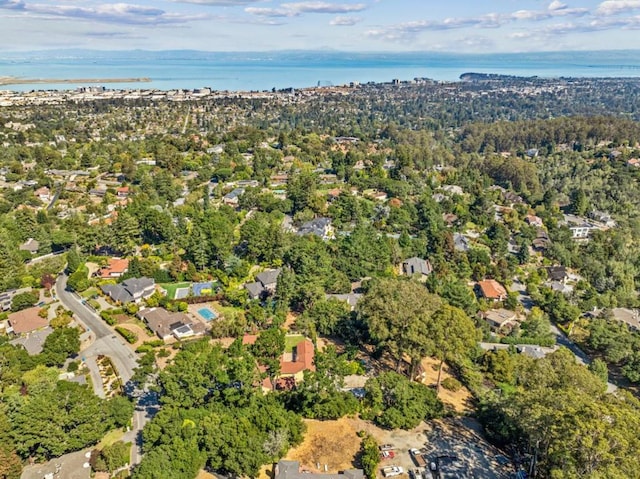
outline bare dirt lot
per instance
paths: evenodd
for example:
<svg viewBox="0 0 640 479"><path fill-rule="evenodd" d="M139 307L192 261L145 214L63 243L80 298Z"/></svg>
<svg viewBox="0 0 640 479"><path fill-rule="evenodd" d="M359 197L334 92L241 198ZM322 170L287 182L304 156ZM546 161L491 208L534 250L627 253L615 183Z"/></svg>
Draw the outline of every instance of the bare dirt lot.
<svg viewBox="0 0 640 479"><path fill-rule="evenodd" d="M468 414L473 411L473 398L470 392L466 387L462 387L459 391L453 392L441 387L438 396L443 403L448 406L457 413L464 414ZM434 358L426 358L422 360L421 365L423 372L419 379L424 385L436 387L437 382L438 371L439 365L439 361ZM449 366L445 364L443 370L441 380L452 377Z"/></svg>
<svg viewBox="0 0 640 479"><path fill-rule="evenodd" d="M345 418L335 421L324 421L306 420L307 430L304 443L288 452L287 459L299 461L302 469L314 472L325 472L325 464L329 473L335 473L342 470L354 468L354 459L360 447L360 439L351 419Z"/></svg>
<svg viewBox="0 0 640 479"><path fill-rule="evenodd" d="M301 469L313 472L324 472L324 465L327 464L327 472L333 473L358 466L355 461L361 441L356 432L363 430L372 435L379 444L393 444L395 457L381 462L380 466L397 465L408 471L417 467L409 453L411 448L424 449L428 461L435 461L438 456L454 456L458 458L448 467L453 475L443 477L498 479L507 479L510 469L499 465L495 455L502 454L483 438L479 424L473 418L451 418L423 423L414 429L408 431L398 430L384 430L367 421L356 418L343 418L337 421L305 421L308 429L303 444L289 451L285 459L300 461ZM268 478L269 467L262 470L261 478ZM398 479L408 479L407 473Z"/></svg>

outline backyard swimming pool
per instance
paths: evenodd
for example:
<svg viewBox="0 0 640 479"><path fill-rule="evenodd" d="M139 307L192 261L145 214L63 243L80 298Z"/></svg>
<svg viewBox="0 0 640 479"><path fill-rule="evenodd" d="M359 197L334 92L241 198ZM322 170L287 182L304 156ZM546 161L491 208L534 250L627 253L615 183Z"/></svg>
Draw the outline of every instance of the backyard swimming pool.
<svg viewBox="0 0 640 479"><path fill-rule="evenodd" d="M198 314L206 321L210 321L217 318L217 314L209 308L202 308L198 310Z"/></svg>

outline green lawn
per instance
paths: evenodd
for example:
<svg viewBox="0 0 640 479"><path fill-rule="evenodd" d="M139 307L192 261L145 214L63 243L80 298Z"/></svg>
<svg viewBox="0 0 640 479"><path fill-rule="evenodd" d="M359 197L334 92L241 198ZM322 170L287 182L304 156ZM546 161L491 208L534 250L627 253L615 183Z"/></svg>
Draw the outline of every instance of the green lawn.
<svg viewBox="0 0 640 479"><path fill-rule="evenodd" d="M87 299L95 295L98 295L99 293L98 289L94 287L90 287L90 288L80 294L80 295L82 298Z"/></svg>
<svg viewBox="0 0 640 479"><path fill-rule="evenodd" d="M189 287L191 283L187 282L183 282L181 283L176 283L160 284L161 287L167 291L167 296L170 300L175 298L176 290L180 288L185 288Z"/></svg>
<svg viewBox="0 0 640 479"><path fill-rule="evenodd" d="M107 433L96 447L98 449L102 449L107 446L109 446L122 439L124 433L123 429L115 429Z"/></svg>
<svg viewBox="0 0 640 479"><path fill-rule="evenodd" d="M298 345L303 339L304 341L304 336L300 335L287 335L285 338L285 352L290 353L293 351L294 346Z"/></svg>

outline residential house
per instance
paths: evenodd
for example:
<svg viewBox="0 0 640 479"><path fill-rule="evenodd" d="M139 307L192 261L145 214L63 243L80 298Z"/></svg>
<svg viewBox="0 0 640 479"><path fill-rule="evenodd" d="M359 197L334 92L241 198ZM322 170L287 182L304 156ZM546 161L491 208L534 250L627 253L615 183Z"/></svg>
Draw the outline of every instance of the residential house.
<svg viewBox="0 0 640 479"><path fill-rule="evenodd" d="M574 290L573 286L557 281L552 281L545 284L550 287L554 292L558 292L563 294L566 295L570 295Z"/></svg>
<svg viewBox="0 0 640 479"><path fill-rule="evenodd" d="M22 288L20 289L15 289L7 291L0 293L0 312L10 310L13 297L17 294L29 292L33 289L29 288Z"/></svg>
<svg viewBox="0 0 640 479"><path fill-rule="evenodd" d="M19 250L23 251L27 251L32 254L36 254L38 252L39 248L40 245L38 241L30 237L27 241L19 246Z"/></svg>
<svg viewBox="0 0 640 479"><path fill-rule="evenodd" d="M532 242L532 247L537 251L543 251L549 248L551 241L547 232L543 228L539 228L536 234L536 238Z"/></svg>
<svg viewBox="0 0 640 479"><path fill-rule="evenodd" d="M304 371L315 371L314 356L315 358L315 349L313 343L309 340L305 338L292 348L292 353L284 353L280 361L280 373L279 378L284 378L291 377L298 383L303 380L303 375Z"/></svg>
<svg viewBox="0 0 640 479"><path fill-rule="evenodd" d="M465 252L469 251L471 247L469 239L463 235L459 233L454 233L453 238L455 251L461 252Z"/></svg>
<svg viewBox="0 0 640 479"><path fill-rule="evenodd" d="M107 266L103 267L98 271L98 275L102 278L117 278L122 276L128 271L129 261L128 259L116 258L110 258Z"/></svg>
<svg viewBox="0 0 640 479"><path fill-rule="evenodd" d="M640 316L639 311L635 309L621 308L613 308L611 311L613 319L617 321L625 323L629 327L635 330L640 330Z"/></svg>
<svg viewBox="0 0 640 479"><path fill-rule="evenodd" d="M478 292L482 298L492 301L504 301L507 297L507 292L505 288L498 282L492 279L487 279L489 280L484 280L477 283Z"/></svg>
<svg viewBox="0 0 640 479"><path fill-rule="evenodd" d="M417 275L420 280L425 280L429 274L431 274L433 270L432 266L429 261L418 257L413 257L406 260L402 263L402 273L407 276L412 276Z"/></svg>
<svg viewBox="0 0 640 479"><path fill-rule="evenodd" d="M262 299L276 292L275 291L277 286L277 279L281 272L281 269L269 269L271 270L266 270L258 274L255 282L245 284L245 289L247 289L250 299Z"/></svg>
<svg viewBox="0 0 640 479"><path fill-rule="evenodd" d="M270 186L272 187L276 187L283 186L287 184L289 175L286 173L282 173L280 174L276 174L271 176L270 179Z"/></svg>
<svg viewBox="0 0 640 479"><path fill-rule="evenodd" d="M322 217L307 222L302 225L297 231L297 235L300 236L311 234L318 236L324 240L330 239L334 237L334 230L330 218Z"/></svg>
<svg viewBox="0 0 640 479"><path fill-rule="evenodd" d="M493 309L483 313L483 317L487 322L492 330L496 332L506 332L511 330L517 323L518 316L517 316L516 312L501 308L499 309Z"/></svg>
<svg viewBox="0 0 640 479"><path fill-rule="evenodd" d="M187 314L179 312L170 312L163 308L146 308L139 311L137 315L160 339L166 340L172 337L180 339L204 334L205 328L203 324L192 320Z"/></svg>
<svg viewBox="0 0 640 479"><path fill-rule="evenodd" d="M245 188L236 188L224 196L222 200L224 204L235 207L238 206L240 197L245 193Z"/></svg>
<svg viewBox="0 0 640 479"><path fill-rule="evenodd" d="M561 282L565 283L569 276L568 273L567 268L563 266L552 266L546 268L548 279L552 281Z"/></svg>
<svg viewBox="0 0 640 479"><path fill-rule="evenodd" d="M616 226L616 222L613 219L610 214L602 211L593 210L589 215L590 218L599 223L600 223L607 228L612 228Z"/></svg>
<svg viewBox="0 0 640 479"><path fill-rule="evenodd" d="M443 185L440 189L452 195L457 195L462 196L464 193L464 191L460 186L456 185Z"/></svg>
<svg viewBox="0 0 640 479"><path fill-rule="evenodd" d="M538 227L542 227L544 226L543 222L541 218L535 215L527 215L525 218L525 222L530 225L533 226Z"/></svg>
<svg viewBox="0 0 640 479"><path fill-rule="evenodd" d="M535 359L543 359L546 355L555 351L555 348L551 348L543 347L532 345L517 345L516 349L518 353Z"/></svg>
<svg viewBox="0 0 640 479"><path fill-rule="evenodd" d="M572 238L578 240L583 239L587 239L590 235L593 230L603 229L584 218L575 215L565 214L564 217L564 222L570 230L572 234Z"/></svg>
<svg viewBox="0 0 640 479"><path fill-rule="evenodd" d="M531 158L537 157L539 153L539 150L535 148L531 148L526 151L526 156L530 157Z"/></svg>
<svg viewBox="0 0 640 479"><path fill-rule="evenodd" d="M292 461L280 460L276 466L274 479L363 479L364 477L363 471L359 469L351 469L335 474L313 473L309 471L300 469L300 465L298 461Z"/></svg>
<svg viewBox="0 0 640 479"><path fill-rule="evenodd" d="M45 202L49 202L51 199L51 192L49 188L45 186L40 188L39 188L34 191L34 195L42 201Z"/></svg>
<svg viewBox="0 0 640 479"><path fill-rule="evenodd" d="M130 190L128 186L123 186L125 187L121 187L117 188L116 192L116 196L119 198L126 198L129 196L130 192Z"/></svg>
<svg viewBox="0 0 640 479"><path fill-rule="evenodd" d="M48 319L40 317L39 314L41 308L37 307L33 307L9 314L8 321L9 326L6 331L9 333L13 333L17 335L27 334L47 327L49 324Z"/></svg>
<svg viewBox="0 0 640 479"><path fill-rule="evenodd" d="M27 352L31 356L39 354L43 351L44 342L49 335L53 333L53 328L47 326L20 336L10 341L10 344L17 346L22 346Z"/></svg>
<svg viewBox="0 0 640 479"><path fill-rule="evenodd" d="M352 293L345 294L326 294L325 297L329 299L333 298L347 303L352 311L356 309L355 308L360 299L362 298L363 294L359 293Z"/></svg>
<svg viewBox="0 0 640 479"><path fill-rule="evenodd" d="M522 197L510 191L505 190L502 195L505 202L512 205L515 204L525 204L525 202Z"/></svg>
<svg viewBox="0 0 640 479"><path fill-rule="evenodd" d="M142 277L144 278L131 278L126 280L119 284L106 284L101 286L101 290L113 300L122 303L138 302L151 296L155 291L155 281L151 278Z"/></svg>
<svg viewBox="0 0 640 479"><path fill-rule="evenodd" d="M315 371L315 366L314 362L315 352L314 345L310 340L303 338L292 348L291 352L284 352L280 359L280 372L275 382L275 389L290 389L303 380L304 371ZM254 345L258 337L257 335L245 334L242 340L243 345ZM274 385L268 377L262 383L263 392L268 392L274 390ZM260 370L263 374L267 369L260 367Z"/></svg>

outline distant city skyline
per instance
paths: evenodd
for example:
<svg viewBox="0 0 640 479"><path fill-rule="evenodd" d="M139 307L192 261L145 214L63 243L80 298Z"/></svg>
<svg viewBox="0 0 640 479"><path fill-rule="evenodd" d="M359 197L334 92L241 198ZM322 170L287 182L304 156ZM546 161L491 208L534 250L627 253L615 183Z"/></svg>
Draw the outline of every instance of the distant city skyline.
<svg viewBox="0 0 640 479"><path fill-rule="evenodd" d="M469 53L554 51L571 50L640 49L640 0L569 1L511 0L464 1L390 0L290 1L253 0L134 0L130 3L108 3L102 0L0 0L0 38L4 51L80 48L107 50L146 49L150 50L187 49L214 51L233 51L306 50L331 49L345 51L435 51Z"/></svg>

